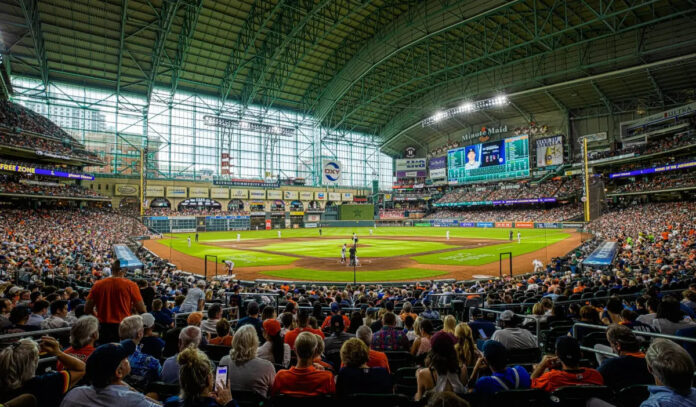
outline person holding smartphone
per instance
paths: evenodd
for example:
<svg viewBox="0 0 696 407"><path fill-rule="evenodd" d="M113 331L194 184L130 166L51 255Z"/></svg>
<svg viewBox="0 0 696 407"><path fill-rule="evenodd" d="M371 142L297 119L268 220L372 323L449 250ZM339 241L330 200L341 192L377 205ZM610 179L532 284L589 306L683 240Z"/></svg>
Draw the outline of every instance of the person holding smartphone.
<svg viewBox="0 0 696 407"><path fill-rule="evenodd" d="M210 361L204 353L192 346L179 353L178 359L181 394L170 398L164 402L164 407L237 407L237 403L233 398L227 383L227 366L221 366L212 371Z"/></svg>

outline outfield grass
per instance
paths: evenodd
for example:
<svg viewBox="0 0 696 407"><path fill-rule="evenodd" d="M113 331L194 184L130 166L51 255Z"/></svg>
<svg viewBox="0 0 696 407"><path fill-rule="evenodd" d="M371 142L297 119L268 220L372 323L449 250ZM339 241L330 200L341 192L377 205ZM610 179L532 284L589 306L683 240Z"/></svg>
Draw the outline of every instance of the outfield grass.
<svg viewBox="0 0 696 407"><path fill-rule="evenodd" d="M448 272L411 268L404 268L400 269L376 271L357 271L357 282L371 282L390 281L427 279L446 274ZM318 281L349 282L353 282L353 271L331 271L309 270L302 268L292 268L292 269L268 271L261 274L271 277L280 278L290 280L296 279Z"/></svg>
<svg viewBox="0 0 696 407"><path fill-rule="evenodd" d="M221 263L227 260L233 261L238 267L257 266L284 265L292 263L296 258L286 256L225 248L200 244L194 242L192 237L191 248L187 247L186 236L177 236L177 238L171 239L162 239L159 242L180 252L202 259L207 255L214 255L218 257L218 262Z"/></svg>
<svg viewBox="0 0 696 407"><path fill-rule="evenodd" d="M348 227L340 228L322 228L322 237L350 238L354 232L361 238L369 238L369 230L372 229L374 236L431 236L444 237L448 229L451 237L508 240L510 229L502 228L466 228L454 227L450 228L430 227L382 227L376 228L358 227L354 228ZM277 239L278 230L261 230L257 231L246 231L202 232L199 236L200 242L218 242L234 240L239 233L242 240L253 239ZM281 229L282 238L301 237L319 237L319 229ZM555 230L533 229L520 229L524 237L544 236L544 234L558 232ZM173 234L177 237L193 237L193 233Z"/></svg>
<svg viewBox="0 0 696 407"><path fill-rule="evenodd" d="M546 235L527 236L526 230L522 235L521 244L516 241L500 244L443 253L411 257L412 259L424 264L434 264L457 265L476 266L498 261L500 253L511 252L513 257L539 250L549 245L568 238L569 234L556 231L548 231Z"/></svg>
<svg viewBox="0 0 696 407"><path fill-rule="evenodd" d="M411 241L397 240L359 238L358 258L371 257L387 257L405 255L454 248L454 246L438 242ZM299 242L277 243L259 247L259 249L314 257L334 257L338 258L340 256L341 248L344 243L349 247L352 245L349 239L326 239L322 238L311 241Z"/></svg>

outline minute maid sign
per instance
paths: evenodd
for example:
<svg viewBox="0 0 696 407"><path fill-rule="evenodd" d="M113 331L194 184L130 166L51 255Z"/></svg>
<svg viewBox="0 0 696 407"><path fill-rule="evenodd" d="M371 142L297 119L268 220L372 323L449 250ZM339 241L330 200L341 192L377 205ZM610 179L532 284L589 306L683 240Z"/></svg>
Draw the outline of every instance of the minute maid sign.
<svg viewBox="0 0 696 407"><path fill-rule="evenodd" d="M341 175L342 170L340 161L329 159L322 159L322 184L327 185L331 185L336 184L340 181Z"/></svg>

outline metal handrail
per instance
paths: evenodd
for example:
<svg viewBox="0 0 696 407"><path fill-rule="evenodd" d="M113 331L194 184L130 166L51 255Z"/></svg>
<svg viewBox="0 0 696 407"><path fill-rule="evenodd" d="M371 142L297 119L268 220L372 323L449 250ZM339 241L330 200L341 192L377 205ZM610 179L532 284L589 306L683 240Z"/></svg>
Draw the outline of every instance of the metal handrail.
<svg viewBox="0 0 696 407"><path fill-rule="evenodd" d="M66 327L62 328L58 328L42 330L34 331L28 331L16 333L0 335L0 342L7 340L19 339L22 338L29 337L44 336L54 334L58 334L63 333L70 332L71 327Z"/></svg>
<svg viewBox="0 0 696 407"><path fill-rule="evenodd" d="M696 338L678 336L659 333L648 332L632 330L635 335L667 339L674 341L696 343ZM608 326L602 325L597 325L584 323L580 322L576 322L573 326L574 329L577 326L584 327L606 331L608 328ZM574 338L577 334L576 331L573 329Z"/></svg>
<svg viewBox="0 0 696 407"><path fill-rule="evenodd" d="M559 304L559 305L576 303L579 302L597 300L604 300L609 299L615 297L637 297L645 294L645 288L637 292L626 294L616 294L609 296L586 298L577 299L573 300L554 301L554 305ZM486 305L489 307L507 307L522 306L529 305L529 303L513 303L509 304L496 304ZM662 293L681 292L685 289L674 289L670 290L664 290L660 292Z"/></svg>

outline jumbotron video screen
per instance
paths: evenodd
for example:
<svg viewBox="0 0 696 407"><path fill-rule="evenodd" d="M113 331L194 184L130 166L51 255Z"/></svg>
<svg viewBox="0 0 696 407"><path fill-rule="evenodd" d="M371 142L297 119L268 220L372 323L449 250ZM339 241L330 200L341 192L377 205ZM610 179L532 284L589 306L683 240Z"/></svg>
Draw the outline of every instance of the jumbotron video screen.
<svg viewBox="0 0 696 407"><path fill-rule="evenodd" d="M528 135L521 135L501 140L487 142L449 150L447 155L448 165L448 180L450 184L462 184L475 182L490 181L530 176L529 149L529 140Z"/></svg>

